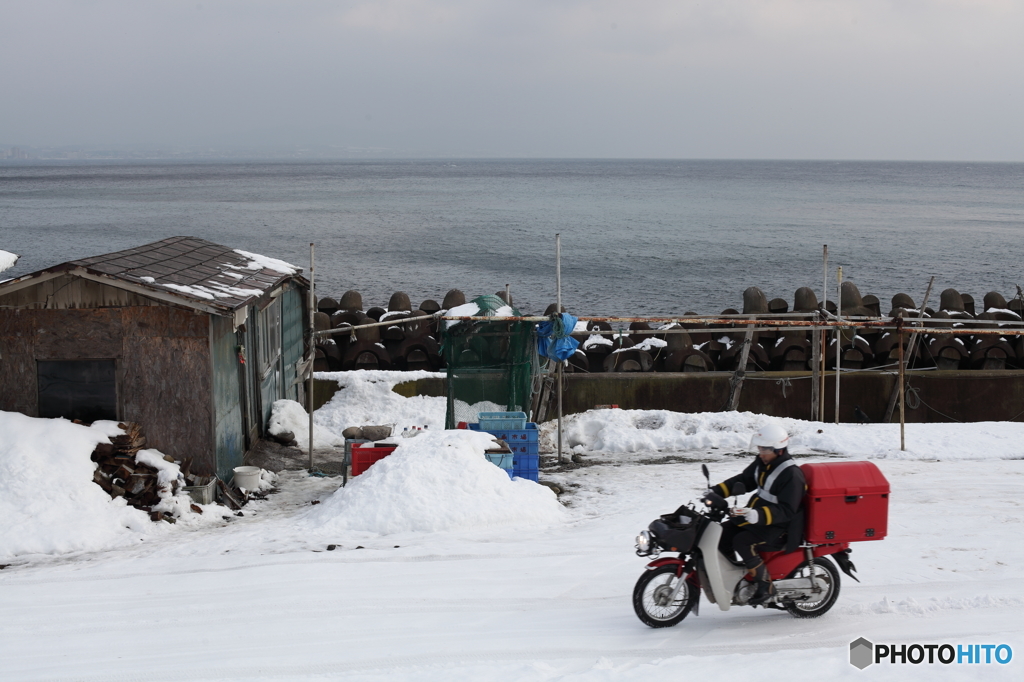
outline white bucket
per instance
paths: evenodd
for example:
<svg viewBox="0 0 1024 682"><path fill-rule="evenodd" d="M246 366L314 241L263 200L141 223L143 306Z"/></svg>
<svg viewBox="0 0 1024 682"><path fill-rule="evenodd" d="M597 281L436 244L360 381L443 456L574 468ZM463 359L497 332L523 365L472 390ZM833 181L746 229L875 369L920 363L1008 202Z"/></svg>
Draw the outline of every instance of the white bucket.
<svg viewBox="0 0 1024 682"><path fill-rule="evenodd" d="M256 491L259 487L262 468L251 466L242 466L233 468L234 476L234 483L235 487L249 491Z"/></svg>

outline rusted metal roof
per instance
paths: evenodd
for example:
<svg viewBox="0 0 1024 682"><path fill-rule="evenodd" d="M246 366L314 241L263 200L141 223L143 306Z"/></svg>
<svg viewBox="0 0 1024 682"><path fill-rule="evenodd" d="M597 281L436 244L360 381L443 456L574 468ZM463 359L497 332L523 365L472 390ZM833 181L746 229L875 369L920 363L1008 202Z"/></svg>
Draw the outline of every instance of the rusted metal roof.
<svg viewBox="0 0 1024 682"><path fill-rule="evenodd" d="M165 301L170 296L183 304L206 310L232 311L263 295L285 280L297 277L303 270L283 261L217 244L194 237L178 236L125 250L67 262L3 283L12 284L50 273L66 272L81 269L116 286L118 281L153 292Z"/></svg>

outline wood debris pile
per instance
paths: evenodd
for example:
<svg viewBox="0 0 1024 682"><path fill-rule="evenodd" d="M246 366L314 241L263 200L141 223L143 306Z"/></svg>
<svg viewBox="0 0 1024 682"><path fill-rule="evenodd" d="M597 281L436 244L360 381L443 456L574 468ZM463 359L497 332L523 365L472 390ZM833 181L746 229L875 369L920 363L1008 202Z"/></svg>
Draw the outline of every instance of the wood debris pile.
<svg viewBox="0 0 1024 682"><path fill-rule="evenodd" d="M176 495L181 487L181 479L160 484L157 469L138 461L135 455L146 446L146 439L139 424L130 422L118 424L126 433L110 438L111 442L98 444L90 457L98 466L94 474L94 481L113 498L123 497L129 505L150 513L153 521L164 520L174 523L173 516L160 512L153 512L151 508L160 504L162 495ZM189 457L180 467L184 481L191 483L196 478L190 473L191 461ZM201 506L191 505L192 512L202 513ZM164 459L171 463L177 463L170 455L164 455Z"/></svg>

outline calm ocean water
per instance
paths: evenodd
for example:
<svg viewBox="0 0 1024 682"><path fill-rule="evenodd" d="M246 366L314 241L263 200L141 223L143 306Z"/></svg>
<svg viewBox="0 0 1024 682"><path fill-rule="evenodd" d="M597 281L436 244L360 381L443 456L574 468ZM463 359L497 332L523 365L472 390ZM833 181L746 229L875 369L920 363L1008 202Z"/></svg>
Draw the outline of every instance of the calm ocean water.
<svg viewBox="0 0 1024 682"><path fill-rule="evenodd" d="M831 267L842 263L845 277L887 304L893 294L906 291L920 304L929 276L936 275L936 292L952 286L979 299L991 289L1010 297L1024 280L1024 164L738 161L398 161L394 162L32 165L0 165L0 248L22 254L22 261L3 277L20 275L64 261L117 250L176 235L190 235L308 266L308 243L316 242L318 295L336 297L349 288L362 291L365 306L385 305L392 291L407 291L415 303L459 287L469 296L495 292L510 283L517 307L539 313L555 298L554 234L562 234L563 299L570 311L590 315L712 313L742 305L742 291L751 284L790 302L799 286L822 287L821 248L828 243Z"/></svg>

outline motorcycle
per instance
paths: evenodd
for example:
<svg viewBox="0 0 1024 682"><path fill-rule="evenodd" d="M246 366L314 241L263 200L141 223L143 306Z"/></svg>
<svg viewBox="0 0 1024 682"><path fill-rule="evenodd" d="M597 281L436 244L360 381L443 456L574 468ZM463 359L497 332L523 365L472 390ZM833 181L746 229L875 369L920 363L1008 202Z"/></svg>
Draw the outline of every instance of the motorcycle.
<svg viewBox="0 0 1024 682"><path fill-rule="evenodd" d="M743 564L732 556L726 556L718 549L723 530L722 523L730 513L730 506L725 498L709 490L701 499L702 509L690 503L652 522L636 539L636 555L652 559L636 583L632 598L635 612L641 621L652 628L669 627L678 624L692 611L699 615L698 601L701 592L724 612L735 606L747 605L757 589ZM786 611L798 618L814 618L824 614L836 603L840 590L839 569L856 581L848 542L814 544L805 541L796 552L761 552L775 589L774 594L761 606ZM745 494L743 484L734 484L733 496ZM709 472L706 465L702 465L702 471L710 486ZM662 552L677 553L675 557L661 557Z"/></svg>

